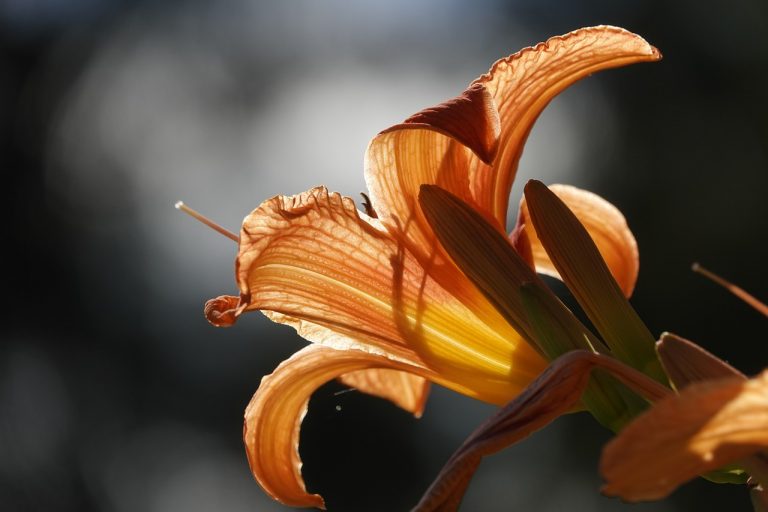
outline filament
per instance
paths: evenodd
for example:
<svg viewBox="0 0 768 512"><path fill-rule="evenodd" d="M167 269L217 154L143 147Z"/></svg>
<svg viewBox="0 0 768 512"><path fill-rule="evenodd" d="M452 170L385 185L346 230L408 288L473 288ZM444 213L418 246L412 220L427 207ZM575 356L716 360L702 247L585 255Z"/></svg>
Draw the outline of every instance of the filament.
<svg viewBox="0 0 768 512"><path fill-rule="evenodd" d="M692 270L704 276L723 287L755 309L768 317L768 306L741 288L728 281L703 267L697 263L692 264Z"/></svg>
<svg viewBox="0 0 768 512"><path fill-rule="evenodd" d="M178 201L174 205L176 209L181 211L187 214L213 229L223 235L231 239L237 243L239 243L239 236L219 225L183 203L182 201Z"/></svg>

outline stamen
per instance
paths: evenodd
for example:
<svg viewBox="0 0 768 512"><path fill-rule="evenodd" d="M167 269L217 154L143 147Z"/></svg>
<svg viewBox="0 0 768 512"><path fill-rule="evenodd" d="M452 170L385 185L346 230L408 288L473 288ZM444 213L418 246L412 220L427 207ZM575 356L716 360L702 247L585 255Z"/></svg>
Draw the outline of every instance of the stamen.
<svg viewBox="0 0 768 512"><path fill-rule="evenodd" d="M708 270L697 263L695 263L691 266L693 271L704 276L723 287L742 300L759 312L768 317L768 306L741 288Z"/></svg>
<svg viewBox="0 0 768 512"><path fill-rule="evenodd" d="M378 218L377 213L373 207L370 199L368 195L363 192L359 192L363 199L362 205L365 211L368 216L375 219Z"/></svg>
<svg viewBox="0 0 768 512"><path fill-rule="evenodd" d="M333 396L337 396L348 393L357 391L357 389L353 388L347 388L349 389L344 389L333 393Z"/></svg>
<svg viewBox="0 0 768 512"><path fill-rule="evenodd" d="M222 227L201 214L193 209L185 205L182 201L177 201L174 206L177 209L189 215L223 235L233 240L237 243L239 243L239 236Z"/></svg>

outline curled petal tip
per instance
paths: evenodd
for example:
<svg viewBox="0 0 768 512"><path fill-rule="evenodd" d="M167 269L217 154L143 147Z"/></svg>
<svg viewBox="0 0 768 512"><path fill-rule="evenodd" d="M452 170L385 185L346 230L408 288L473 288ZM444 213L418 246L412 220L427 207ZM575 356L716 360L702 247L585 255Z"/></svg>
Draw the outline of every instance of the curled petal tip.
<svg viewBox="0 0 768 512"><path fill-rule="evenodd" d="M209 323L217 327L229 327L235 323L243 308L238 297L230 296L219 296L206 302L204 309L204 314Z"/></svg>
<svg viewBox="0 0 768 512"><path fill-rule="evenodd" d="M490 165L495 158L501 128L499 115L493 97L482 83L473 83L460 95L434 107L425 109L410 117L401 124L393 127L383 132L411 127L418 127L430 129L444 134L458 141L470 149L484 162Z"/></svg>

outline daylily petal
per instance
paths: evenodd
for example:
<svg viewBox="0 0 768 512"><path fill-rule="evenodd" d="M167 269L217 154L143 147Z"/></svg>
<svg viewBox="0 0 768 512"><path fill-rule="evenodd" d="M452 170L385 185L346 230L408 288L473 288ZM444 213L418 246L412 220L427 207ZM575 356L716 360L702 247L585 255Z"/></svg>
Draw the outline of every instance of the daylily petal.
<svg viewBox="0 0 768 512"><path fill-rule="evenodd" d="M422 414L430 388L429 382L418 376L389 370L368 369L343 375L339 379L342 383L354 387L359 391L389 400L398 406L418 417ZM351 346L358 348L365 345L358 340L350 339L340 334L336 331L315 323L292 317L272 311L262 311L273 322L291 325L301 337L316 343L342 350ZM407 357L417 361L418 357L413 351L404 352L398 347L390 347L387 352L400 357Z"/></svg>
<svg viewBox="0 0 768 512"><path fill-rule="evenodd" d="M402 124L375 137L367 150L365 164L366 181L373 207L382 223L422 264L430 267L430 274L440 286L453 295L487 323L500 326L504 323L494 309L455 267L436 239L418 204L419 187L425 183L435 183L478 208L473 202L462 154L470 149L446 134L450 123L445 121L440 129L426 128L418 124ZM451 120L462 119L464 112L452 113L451 109L472 102L480 103L472 108L478 112L485 112L488 106L483 102L486 95L473 94L460 101L449 102L430 112L432 124L438 124L434 116L442 116Z"/></svg>
<svg viewBox="0 0 768 512"><path fill-rule="evenodd" d="M409 235L420 247L429 247L432 239L418 210L416 198L420 184L436 184L449 191L494 220L502 230L506 224L508 198L525 141L537 117L552 98L577 81L597 71L660 58L659 52L640 37L618 27L598 26L578 30L526 49L496 62L488 73L476 79L462 95L438 106L421 112L383 132L372 141L366 154L365 176L373 205L381 218L393 217L398 225L413 223Z"/></svg>
<svg viewBox="0 0 768 512"><path fill-rule="evenodd" d="M665 332L655 346L663 367L668 376L670 381L679 391L694 382L735 377L746 380L746 375L698 345L681 337Z"/></svg>
<svg viewBox="0 0 768 512"><path fill-rule="evenodd" d="M520 390L543 368L543 361L502 319L497 326L484 323L457 298L440 287L412 256L376 221L357 211L351 199L317 188L298 196L274 198L265 202L244 221L237 264L237 280L241 291L238 303L219 298L208 310L209 317L228 318L229 312L215 309L216 304L234 307L233 318L247 310L263 310L272 320L292 325L305 339L337 347L365 345L404 360L424 362L436 370L444 370L450 387L488 401L503 402Z"/></svg>
<svg viewBox="0 0 768 512"><path fill-rule="evenodd" d="M204 314L207 320L213 325L217 327L226 327L230 326L236 322L237 318L242 312L245 306L238 297L223 295L207 301L204 307Z"/></svg>
<svg viewBox="0 0 768 512"><path fill-rule="evenodd" d="M365 167L366 184L369 191L372 205L384 225L397 232L402 231L412 250L419 250L425 255L430 254L435 246L434 238L419 209L417 198L419 187L425 183L435 183L471 202L468 179L460 165L452 165L446 155L455 147L461 147L456 141L440 132L424 128L410 128L388 131L378 135L372 140L366 152Z"/></svg>
<svg viewBox="0 0 768 512"><path fill-rule="evenodd" d="M418 191L421 184L436 184L471 205L504 232L508 197L523 143L536 117L552 97L570 84L595 71L660 57L657 51L638 36L619 28L602 26L579 30L527 49L497 62L489 73L477 79L461 97L414 115L403 123L383 132L372 141L366 153L365 174L373 208L388 229L402 238L407 248L421 261L433 263L432 277L447 291L456 296L476 314L490 323L497 323L488 304L467 281L459 276L435 239L418 205ZM492 166L485 163L494 154ZM498 133L496 128L499 114L501 118Z"/></svg>
<svg viewBox="0 0 768 512"><path fill-rule="evenodd" d="M421 417L429 394L430 384L426 379L409 373L386 369L366 369L343 375L338 379L343 383L354 388L359 391L386 399L417 417Z"/></svg>
<svg viewBox="0 0 768 512"><path fill-rule="evenodd" d="M747 381L747 376L721 359L694 343L670 333L663 333L656 345L657 353L670 382L677 391L681 390L693 383L728 378L736 378ZM720 483L745 483L747 476L744 471L743 460L740 465L731 465L703 475L706 479Z"/></svg>
<svg viewBox="0 0 768 512"><path fill-rule="evenodd" d="M459 96L435 107L425 109L405 120L403 124L386 129L383 133L404 129L422 127L440 132L453 138L474 152L483 162L490 164L493 160L497 147L501 128L497 110L490 94L482 84L477 83L470 86Z"/></svg>
<svg viewBox="0 0 768 512"><path fill-rule="evenodd" d="M245 412L244 441L251 471L263 489L275 499L287 505L293 506L325 508L320 495L307 493L301 474L302 463L298 452L300 428L311 394L322 385L340 375L371 368L386 368L392 370L416 372L424 376L431 376L431 372L420 366L406 363L377 353L355 349L339 350L316 344L307 346L282 363L271 375L265 376Z"/></svg>
<svg viewBox="0 0 768 512"><path fill-rule="evenodd" d="M607 482L602 490L606 495L619 496L628 501L656 500L665 497L681 484L700 474L740 460L768 448L768 370L759 376L746 381L738 377L691 384L678 395L664 399L638 418L605 447L601 462L601 472Z"/></svg>
<svg viewBox="0 0 768 512"><path fill-rule="evenodd" d="M562 36L555 37L496 62L488 73L474 81L485 86L493 97L501 119L501 131L498 150L493 163L493 172L482 172L485 165L477 157L471 156L468 173L472 178L472 188L475 201L490 211L501 225L505 224L509 196L525 141L535 121L545 106L559 93L577 81L597 71L641 62L658 60L662 57L656 49L639 36L620 28L608 26L597 26L577 30Z"/></svg>
<svg viewBox="0 0 768 512"><path fill-rule="evenodd" d="M639 269L639 255L636 241L624 217L616 207L596 194L568 185L555 184L548 186L550 190L558 196L574 214L585 228L594 242L617 283L627 297L631 296L636 282ZM526 250L525 244L529 245L537 272L561 279L561 277L540 241L530 217L527 201L524 196L520 203L517 224L510 237L518 251ZM521 232L525 232L525 237L521 237Z"/></svg>
<svg viewBox="0 0 768 512"><path fill-rule="evenodd" d="M468 154L476 150L480 161L490 161L495 154L499 130L498 115L489 94L482 85L474 85L458 97L414 115L401 124L393 126L377 135L370 143L365 155L365 178L373 207L386 226L398 232L402 231L412 250L428 255L435 251L434 238L418 206L419 187L423 184L436 184L471 203L470 178L467 173Z"/></svg>

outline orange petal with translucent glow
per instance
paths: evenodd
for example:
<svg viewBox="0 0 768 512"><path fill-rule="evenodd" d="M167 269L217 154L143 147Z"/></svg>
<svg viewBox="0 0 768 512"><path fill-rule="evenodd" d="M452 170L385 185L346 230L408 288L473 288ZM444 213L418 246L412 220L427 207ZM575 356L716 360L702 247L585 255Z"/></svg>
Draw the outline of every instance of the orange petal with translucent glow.
<svg viewBox="0 0 768 512"><path fill-rule="evenodd" d="M490 164L495 156L500 132L500 123L497 111L491 96L482 84L477 83L472 85L459 96L435 107L425 109L405 120L403 124L394 126L384 132L421 127L440 132L455 139L470 149L484 162Z"/></svg>
<svg viewBox="0 0 768 512"><path fill-rule="evenodd" d="M575 82L597 71L660 58L659 52L640 37L618 27L598 26L578 30L526 49L496 62L488 73L480 77L459 97L414 115L403 123L384 131L370 143L366 156L366 180L374 208L382 219L394 218L401 225L411 225L408 235L420 246L429 246L432 240L419 212L416 199L421 184L436 184L452 193L494 220L501 228L505 227L508 198L525 141L537 117L553 97Z"/></svg>
<svg viewBox="0 0 768 512"><path fill-rule="evenodd" d="M424 184L435 184L459 197L481 212L481 205L475 204L470 192L470 180L467 174L468 154L474 151L484 159L491 159L495 153L499 127L498 119L493 102L483 86L476 84L459 97L414 115L403 123L384 131L372 140L366 153L365 164L365 175L372 205L383 225L425 266L429 266L431 276L446 291L457 297L472 311L486 322L504 329L503 320L490 304L453 264L436 239L418 203L419 187ZM504 335L513 339L520 338L512 330ZM489 216L489 222L496 222Z"/></svg>
<svg viewBox="0 0 768 512"><path fill-rule="evenodd" d="M339 379L342 383L352 387L359 391L386 399L417 417L421 417L424 410L430 387L430 382L421 377L405 372L387 369L366 369L342 375Z"/></svg>
<svg viewBox="0 0 768 512"><path fill-rule="evenodd" d="M372 348L400 359L426 365L444 373L449 386L466 394L497 403L506 401L528 383L543 367L543 361L505 321L490 325L482 321L455 296L442 289L412 256L374 219L370 219L357 211L351 199L317 188L298 196L274 198L265 202L244 221L237 265L237 275L241 297L235 308L235 315L247 310L262 310L274 321L291 325L306 339L335 347ZM208 314L226 318L229 312L216 310L212 305ZM232 307L232 302L219 298L215 303Z"/></svg>
<svg viewBox="0 0 768 512"><path fill-rule="evenodd" d="M245 412L244 441L251 470L261 487L275 499L289 506L325 508L320 495L307 493L301 474L302 463L298 452L300 428L311 394L323 384L341 375L372 368L383 368L391 370L416 372L424 376L431 376L430 372L422 367L410 364L373 352L355 349L339 350L316 344L305 347L281 364L271 375L265 376Z"/></svg>
<svg viewBox="0 0 768 512"><path fill-rule="evenodd" d="M492 165L494 171L484 170L485 165L479 158L471 155L468 173L472 180L472 188L475 201L491 212L501 225L505 224L509 196L524 144L536 119L547 104L558 94L577 81L598 71L640 62L660 60L659 51L637 35L620 28L608 26L595 26L581 29L556 37L496 62L488 73L474 82L484 85L493 97L501 122L499 147Z"/></svg>
<svg viewBox="0 0 768 512"><path fill-rule="evenodd" d="M365 156L365 177L372 204L380 219L391 229L402 231L412 248L426 254L434 251L434 238L418 206L419 187L423 184L436 184L471 203L470 182L466 165L469 153L474 151L481 161L490 162L495 155L500 127L497 113L489 94L482 85L477 84L469 88L460 96L435 107L426 109L377 135L370 143Z"/></svg>
<svg viewBox="0 0 768 512"><path fill-rule="evenodd" d="M572 186L556 184L549 187L568 207L584 226L597 247L613 276L626 296L631 296L639 271L639 255L636 241L624 217L618 209L606 200L595 194ZM518 251L530 250L537 272L557 278L561 278L535 231L524 196L520 204L516 228L512 232L511 238ZM525 232L525 237L521 238L521 232Z"/></svg>
<svg viewBox="0 0 768 512"><path fill-rule="evenodd" d="M746 381L739 377L691 384L678 395L664 400L639 417L604 448L601 463L601 472L606 481L603 491L606 495L619 496L628 501L637 501L662 499L683 483L700 474L743 459L768 448L768 370L756 378Z"/></svg>

